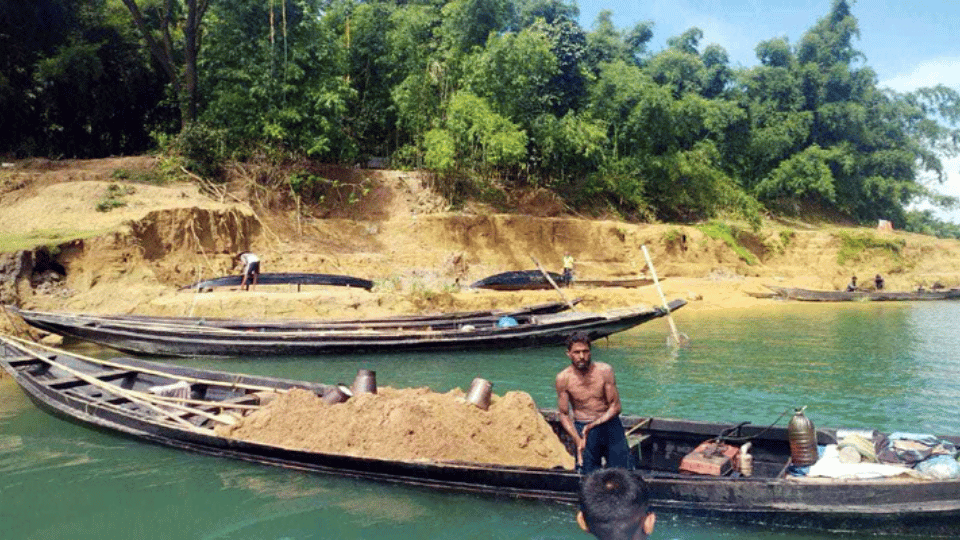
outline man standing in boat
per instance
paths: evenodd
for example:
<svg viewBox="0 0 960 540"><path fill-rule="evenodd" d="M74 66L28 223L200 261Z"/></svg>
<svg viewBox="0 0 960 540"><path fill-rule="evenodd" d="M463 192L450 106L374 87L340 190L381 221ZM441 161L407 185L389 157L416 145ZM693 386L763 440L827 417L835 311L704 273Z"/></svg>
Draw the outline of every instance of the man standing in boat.
<svg viewBox="0 0 960 540"><path fill-rule="evenodd" d="M621 411L621 402L612 366L601 362L592 362L590 336L584 332L575 332L567 338L567 355L572 363L556 376L557 401L561 423L576 445L578 468L583 475L605 466L632 469L633 465L623 426L619 416ZM569 417L573 408L573 420Z"/></svg>
<svg viewBox="0 0 960 540"><path fill-rule="evenodd" d="M255 254L248 251L240 252L237 257L243 266L243 277L240 286L241 290L246 290L256 285L260 271L260 258Z"/></svg>

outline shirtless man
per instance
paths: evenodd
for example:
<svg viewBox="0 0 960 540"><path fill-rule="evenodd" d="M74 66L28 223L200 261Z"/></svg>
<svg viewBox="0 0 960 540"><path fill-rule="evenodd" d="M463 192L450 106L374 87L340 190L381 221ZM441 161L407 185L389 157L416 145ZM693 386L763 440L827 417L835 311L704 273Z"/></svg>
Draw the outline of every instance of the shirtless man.
<svg viewBox="0 0 960 540"><path fill-rule="evenodd" d="M612 366L605 363L591 361L591 343L588 333L576 332L567 338L567 355L572 363L556 376L557 401L562 426L576 443L578 464L581 473L585 475L604 466L633 469L630 452L620 417L621 403ZM574 419L569 418L572 405ZM602 458L606 458L606 464L601 463Z"/></svg>

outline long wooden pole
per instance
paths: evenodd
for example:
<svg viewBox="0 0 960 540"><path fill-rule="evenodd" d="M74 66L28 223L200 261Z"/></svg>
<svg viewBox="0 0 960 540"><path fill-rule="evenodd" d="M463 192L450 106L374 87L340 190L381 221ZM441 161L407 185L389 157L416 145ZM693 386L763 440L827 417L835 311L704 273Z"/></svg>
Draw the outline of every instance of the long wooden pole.
<svg viewBox="0 0 960 540"><path fill-rule="evenodd" d="M31 350L25 350L29 354L37 359L56 367L87 383L134 402L146 406L162 417L171 418L191 430L203 430L180 416L163 409L156 403L149 394L125 389L88 375L47 357L42 356ZM164 406L173 408L185 413L197 414L222 423L228 423L204 411L199 410L172 403L165 403Z"/></svg>
<svg viewBox="0 0 960 540"><path fill-rule="evenodd" d="M533 255L530 255L531 258L537 267L547 280L553 287L555 289L562 299L569 307L573 311L577 311L573 303L568 300L559 287L551 277L549 274L541 265Z"/></svg>
<svg viewBox="0 0 960 540"><path fill-rule="evenodd" d="M642 245L642 250L648 265L651 271L652 276L666 313L674 343L679 346L681 343L680 335L673 319L670 308L666 300L659 282L657 274L646 246Z"/></svg>
<svg viewBox="0 0 960 540"><path fill-rule="evenodd" d="M204 384L210 386L218 386L239 389L245 389L257 391L269 391L281 393L285 393L289 390L277 388L243 383L238 380L234 381L220 381L176 375L170 373L139 367L133 368L129 365L88 357L73 353L68 353L75 357L90 362L106 366L122 369L135 370L143 373L179 379L195 384ZM55 353L63 354L64 351L12 336L0 336L0 341L9 341L43 349Z"/></svg>

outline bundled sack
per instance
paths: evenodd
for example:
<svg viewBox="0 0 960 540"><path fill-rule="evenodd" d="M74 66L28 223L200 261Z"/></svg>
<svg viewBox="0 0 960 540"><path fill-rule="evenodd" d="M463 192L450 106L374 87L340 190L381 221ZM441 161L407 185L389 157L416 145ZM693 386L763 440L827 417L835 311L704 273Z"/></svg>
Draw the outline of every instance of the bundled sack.
<svg viewBox="0 0 960 540"><path fill-rule="evenodd" d="M947 480L960 478L960 463L950 455L938 455L925 460L919 463L915 466L915 470L924 476L936 480Z"/></svg>
<svg viewBox="0 0 960 540"><path fill-rule="evenodd" d="M838 444L842 461L848 463L855 463L862 462L877 463L878 459L874 443L861 435L855 433L851 433L842 439ZM844 459L849 454L850 458Z"/></svg>
<svg viewBox="0 0 960 540"><path fill-rule="evenodd" d="M895 432L877 441L876 448L877 459L883 463L905 464L911 467L933 456L946 455L956 457L958 450L950 441L942 441L933 435Z"/></svg>

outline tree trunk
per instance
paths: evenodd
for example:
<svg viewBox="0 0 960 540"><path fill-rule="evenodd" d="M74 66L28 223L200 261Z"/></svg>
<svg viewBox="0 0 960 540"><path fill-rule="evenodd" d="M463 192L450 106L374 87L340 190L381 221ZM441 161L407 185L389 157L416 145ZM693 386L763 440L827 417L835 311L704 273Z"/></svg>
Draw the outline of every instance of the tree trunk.
<svg viewBox="0 0 960 540"><path fill-rule="evenodd" d="M159 43L147 25L136 0L121 0L130 12L136 26L143 36L152 54L164 70L171 83L175 99L180 104L182 128L196 119L198 114L198 95L199 89L197 63L200 47L200 24L209 4L209 0L185 0L187 16L184 32L184 42L182 76L180 67L175 64L170 28L174 23L172 19L172 5L175 0L166 0L160 31L164 43Z"/></svg>

